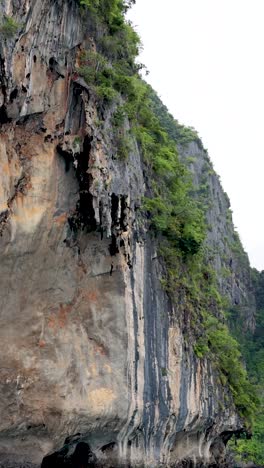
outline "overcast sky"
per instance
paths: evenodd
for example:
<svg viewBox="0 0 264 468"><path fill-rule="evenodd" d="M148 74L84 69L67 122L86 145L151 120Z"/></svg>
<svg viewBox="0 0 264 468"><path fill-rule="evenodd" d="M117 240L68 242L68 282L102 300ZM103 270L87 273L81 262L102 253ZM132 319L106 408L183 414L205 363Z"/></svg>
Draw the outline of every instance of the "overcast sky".
<svg viewBox="0 0 264 468"><path fill-rule="evenodd" d="M252 265L261 270L264 269L264 159L263 155L264 109L264 0L138 0L129 15L141 37L144 47L140 60L146 65L150 72L147 79L158 93L169 110L180 123L195 127L208 151L215 168L221 178L224 189L230 197L234 221Z"/></svg>

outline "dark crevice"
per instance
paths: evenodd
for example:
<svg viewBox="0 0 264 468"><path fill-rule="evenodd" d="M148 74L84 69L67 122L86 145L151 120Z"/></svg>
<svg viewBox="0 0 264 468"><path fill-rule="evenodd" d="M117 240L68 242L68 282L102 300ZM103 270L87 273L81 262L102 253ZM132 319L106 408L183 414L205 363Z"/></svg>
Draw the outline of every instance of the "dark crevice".
<svg viewBox="0 0 264 468"><path fill-rule="evenodd" d="M18 180L14 187L14 192L12 196L8 201L8 205L10 206L16 197L18 193L26 194L29 181L29 177L27 174L23 173L21 177Z"/></svg>
<svg viewBox="0 0 264 468"><path fill-rule="evenodd" d="M103 228L103 209L102 202L100 199L99 204L99 210L100 222L100 226L99 231L100 229L101 240L103 240L104 231Z"/></svg>
<svg viewBox="0 0 264 468"><path fill-rule="evenodd" d="M112 224L113 226L117 224L118 222L118 214L119 202L119 198L116 194L112 193L111 198L111 214Z"/></svg>
<svg viewBox="0 0 264 468"><path fill-rule="evenodd" d="M121 197L121 211L120 222L120 226L123 231L126 231L127 229L127 225L125 221L126 219L126 215L127 201L127 197L123 195Z"/></svg>
<svg viewBox="0 0 264 468"><path fill-rule="evenodd" d="M133 267L130 256L128 253L127 258L127 264L130 270L132 267Z"/></svg>
<svg viewBox="0 0 264 468"><path fill-rule="evenodd" d="M109 251L111 256L114 256L119 253L119 247L118 249L117 239L115 235L113 233L112 235L111 244L109 246Z"/></svg>
<svg viewBox="0 0 264 468"><path fill-rule="evenodd" d="M8 209L7 209L0 213L0 236L4 235L3 234L4 229L7 222L9 218L10 214L10 210Z"/></svg>
<svg viewBox="0 0 264 468"><path fill-rule="evenodd" d="M2 124L2 125L11 121L10 117L9 119L8 117L6 107L7 106L3 105L0 108L0 124Z"/></svg>
<svg viewBox="0 0 264 468"><path fill-rule="evenodd" d="M113 234L112 235L111 245L110 243L109 249L111 256L116 255L119 251L120 247L124 247L125 245L120 234L125 231L127 231L127 196L123 195L117 195L114 193L112 193L111 198L111 208L112 230ZM129 258L127 262L129 267L132 265Z"/></svg>
<svg viewBox="0 0 264 468"><path fill-rule="evenodd" d="M60 78L64 78L64 76L65 75L61 74L59 65L53 56L49 60L49 71L52 75L55 80L59 79Z"/></svg>
<svg viewBox="0 0 264 468"><path fill-rule="evenodd" d="M38 117L42 115L42 112L35 112L21 117L16 121L16 125L26 125L27 123L31 123L35 121L37 124L39 121Z"/></svg>
<svg viewBox="0 0 264 468"><path fill-rule="evenodd" d="M95 214L93 206L93 197L89 190L90 185L92 181L91 179L91 175L87 173L89 163L89 159L91 147L91 143L92 139L87 136L85 136L83 143L83 151L79 154L78 158L78 162L76 172L79 183L80 189L80 196L78 209L80 218L83 225L90 231L94 231L97 227L95 218Z"/></svg>
<svg viewBox="0 0 264 468"><path fill-rule="evenodd" d="M46 135L44 139L45 143L52 140L52 136L49 134L47 135ZM60 156L64 157L62 153L63 153L65 152L61 150L59 146L58 145L57 149Z"/></svg>
<svg viewBox="0 0 264 468"><path fill-rule="evenodd" d="M18 90L16 87L10 94L10 101L11 103L17 98L18 94Z"/></svg>
<svg viewBox="0 0 264 468"><path fill-rule="evenodd" d="M61 449L51 454L44 457L40 468L88 468L96 466L96 458L91 450L89 444L83 441L81 441L76 444L76 442L71 444L64 445Z"/></svg>
<svg viewBox="0 0 264 468"><path fill-rule="evenodd" d="M54 69L56 62L54 58L52 56L49 60L49 67L50 71L52 71L53 73Z"/></svg>
<svg viewBox="0 0 264 468"><path fill-rule="evenodd" d="M116 447L116 443L115 442L111 442L101 447L101 451L103 452L107 452L111 451Z"/></svg>
<svg viewBox="0 0 264 468"><path fill-rule="evenodd" d="M97 230L97 226L95 218L95 214L93 206L93 197L89 190L92 181L91 176L88 172L90 151L92 138L85 136L83 143L83 150L78 154L73 155L71 152L65 151L58 144L57 149L59 156L63 159L65 166L65 171L68 172L73 165L73 162L76 161L76 166L74 165L79 186L79 199L77 203L75 211L72 216L68 218L68 221L71 231L76 232L81 229L85 229L89 232ZM48 139L49 135L45 138Z"/></svg>
<svg viewBox="0 0 264 468"><path fill-rule="evenodd" d="M8 118L7 109L5 104L7 99L7 91L6 87L5 70L5 61L0 54L0 88L4 98L4 102L2 106L0 108L0 124L4 124L10 122L11 120L12 119Z"/></svg>
<svg viewBox="0 0 264 468"><path fill-rule="evenodd" d="M224 431L220 434L220 438L223 442L226 445L230 439L234 436L237 438L239 438L243 435L247 438L245 439L250 439L252 435L247 431L244 429L238 429L240 430L232 431Z"/></svg>

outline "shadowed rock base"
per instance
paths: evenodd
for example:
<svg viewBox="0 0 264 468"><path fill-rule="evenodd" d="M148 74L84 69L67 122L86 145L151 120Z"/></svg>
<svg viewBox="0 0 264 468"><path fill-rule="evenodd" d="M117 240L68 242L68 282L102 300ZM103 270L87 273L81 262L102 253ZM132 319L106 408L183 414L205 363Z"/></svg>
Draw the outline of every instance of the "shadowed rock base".
<svg viewBox="0 0 264 468"><path fill-rule="evenodd" d="M39 468L39 465L34 464L30 463L23 463L17 462L14 460L6 458L5 460L0 459L0 468Z"/></svg>
<svg viewBox="0 0 264 468"><path fill-rule="evenodd" d="M70 444L65 446L60 450L52 454L45 457L42 462L41 468L77 468L96 467L96 457L92 452L88 444L84 442L79 442L75 447Z"/></svg>
<svg viewBox="0 0 264 468"><path fill-rule="evenodd" d="M45 457L41 466L29 463L17 463L14 461L10 461L6 460L4 463L0 462L0 468L41 468L45 467L50 468L59 468L61 467L74 468L131 468L131 464L123 465L125 464L119 465L114 464L112 465L99 463L95 462L79 461L75 462L74 460L59 460L52 456ZM191 461L183 461L177 464L171 465L171 468L230 468L234 468L234 465L229 463L220 464L213 464L207 465L198 463L198 465ZM169 466L160 464L156 467L152 466L151 468L164 468ZM137 468L144 468L144 465L137 465ZM254 465L250 465L250 468L259 468Z"/></svg>

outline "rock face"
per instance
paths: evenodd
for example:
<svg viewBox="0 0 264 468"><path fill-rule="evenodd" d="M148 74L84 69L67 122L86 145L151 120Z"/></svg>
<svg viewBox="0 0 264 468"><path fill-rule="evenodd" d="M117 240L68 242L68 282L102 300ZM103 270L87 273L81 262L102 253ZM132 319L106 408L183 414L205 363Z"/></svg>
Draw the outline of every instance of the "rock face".
<svg viewBox="0 0 264 468"><path fill-rule="evenodd" d="M243 428L226 388L220 386L209 361L197 359L182 333L180 311L171 303L160 283L164 268L157 255L156 247L137 212L145 191L144 172L140 154L135 143L126 162L117 159L111 136L111 109L106 107L99 127L97 104L84 81L74 73L80 52L92 35L83 31L78 4L72 0L1 0L0 13L12 16L23 25L22 32L1 41L0 134L0 237L1 251L0 274L0 466L41 466L45 467L62 466L189 466L223 465L224 445L229 433ZM234 298L240 290L230 279L228 289ZM211 232L211 242L218 242L219 232ZM209 216L215 216L213 207Z"/></svg>
<svg viewBox="0 0 264 468"><path fill-rule="evenodd" d="M243 248L234 227L232 220L232 213L228 196L223 190L219 177L215 172L206 150L202 147L201 142L197 142L193 141L184 147L179 146L181 160L186 164L193 176L194 185L197 189L197 195L204 204L206 212L207 224L207 238L206 243L208 247L209 257L208 259L216 273L220 292L233 306L239 318L244 324L244 330L248 330L253 331L255 326L255 318L256 306L255 293L252 284L250 267L248 257Z"/></svg>

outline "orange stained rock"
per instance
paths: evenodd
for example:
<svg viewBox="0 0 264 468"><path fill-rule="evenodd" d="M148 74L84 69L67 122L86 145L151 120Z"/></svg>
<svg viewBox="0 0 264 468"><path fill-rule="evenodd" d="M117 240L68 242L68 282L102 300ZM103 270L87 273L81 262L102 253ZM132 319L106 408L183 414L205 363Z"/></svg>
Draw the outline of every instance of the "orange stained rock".
<svg viewBox="0 0 264 468"><path fill-rule="evenodd" d="M91 391L88 396L89 402L92 407L98 411L105 411L109 408L109 404L111 404L117 397L113 390L110 388L106 388L102 387Z"/></svg>
<svg viewBox="0 0 264 468"><path fill-rule="evenodd" d="M36 220L40 219L43 214L45 210L45 206L43 209L43 205L28 206L28 207L23 205L23 201L24 197L22 193L18 193L16 198L17 206L19 206L20 210L18 213L13 215L13 219L18 222L25 225L25 221L33 219L33 220L38 219ZM20 199L22 201L19 203Z"/></svg>
<svg viewBox="0 0 264 468"><path fill-rule="evenodd" d="M19 82L23 82L25 78L26 60L26 55L22 53L17 53L16 55L15 53L13 60L14 66L13 70L14 76L14 81Z"/></svg>
<svg viewBox="0 0 264 468"><path fill-rule="evenodd" d="M98 298L98 296L96 292L94 291L90 291L88 292L83 294L83 299L93 302L96 302Z"/></svg>
<svg viewBox="0 0 264 468"><path fill-rule="evenodd" d="M48 325L47 323L48 328L53 329L57 328L56 317L53 315L49 317L48 320Z"/></svg>
<svg viewBox="0 0 264 468"><path fill-rule="evenodd" d="M54 217L54 222L60 225L62 225L66 222L68 217L67 213L62 213L62 214L56 217Z"/></svg>
<svg viewBox="0 0 264 468"><path fill-rule="evenodd" d="M2 173L9 174L10 172L9 168L9 164L7 163L6 163L2 165L1 169Z"/></svg>
<svg viewBox="0 0 264 468"><path fill-rule="evenodd" d="M71 311L72 309L72 305L68 304L60 304L59 312L58 317L58 324L60 328L64 328L66 325L68 315Z"/></svg>
<svg viewBox="0 0 264 468"><path fill-rule="evenodd" d="M59 310L55 311L53 311L52 315L49 316L48 321L48 325L47 323L48 328L53 329L57 333L58 329L65 328L67 324L68 316L68 315L71 311L73 306L72 304L64 304L60 303ZM58 312L58 314L55 313Z"/></svg>

